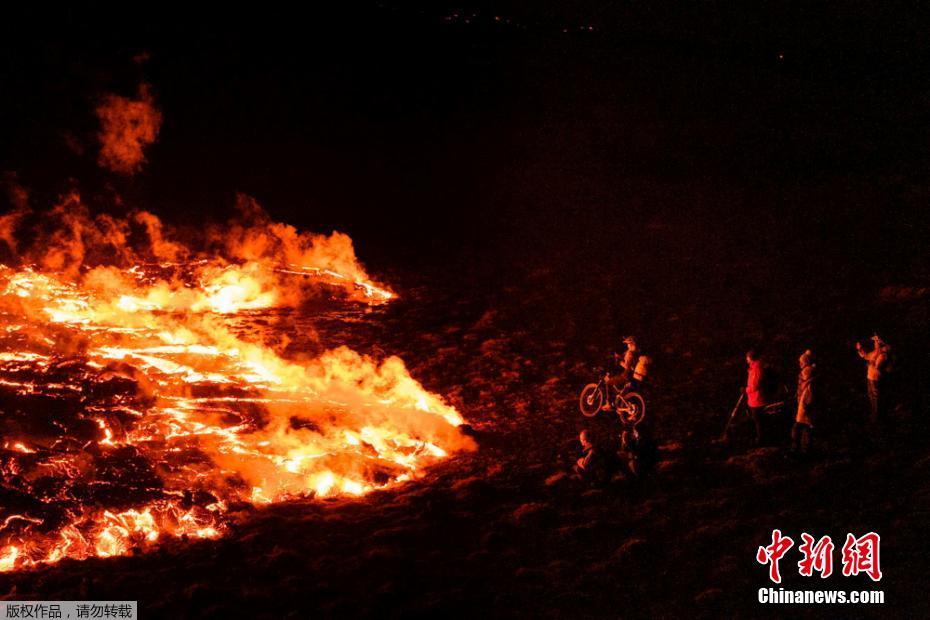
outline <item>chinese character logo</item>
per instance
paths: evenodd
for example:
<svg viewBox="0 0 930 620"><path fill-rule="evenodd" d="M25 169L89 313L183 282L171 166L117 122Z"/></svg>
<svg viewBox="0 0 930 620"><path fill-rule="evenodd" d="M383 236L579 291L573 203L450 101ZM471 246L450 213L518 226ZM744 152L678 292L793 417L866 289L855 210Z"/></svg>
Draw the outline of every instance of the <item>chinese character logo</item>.
<svg viewBox="0 0 930 620"><path fill-rule="evenodd" d="M863 572L876 582L882 579L880 564L880 536L876 533L870 532L861 537L848 533L842 549L842 575L846 577L858 575ZM818 539L804 531L798 550L802 556L797 563L799 575L810 578L815 572L819 573L821 578L826 578L833 574L833 555L835 546L830 536L824 536ZM788 536L784 536L779 528L772 531L770 545L757 547L756 562L769 567L769 579L775 583L781 583L782 579L779 562L794 545L794 540Z"/></svg>
<svg viewBox="0 0 930 620"><path fill-rule="evenodd" d="M799 551L803 554L803 558L798 562L800 576L811 577L814 571L820 572L821 579L829 577L833 571L833 556L834 544L829 536L824 536L814 544L814 537L806 533L801 533L802 543L799 547Z"/></svg>
<svg viewBox="0 0 930 620"><path fill-rule="evenodd" d="M756 558L759 563L764 565L769 563L769 579L775 583L781 583L781 577L779 569L779 561L795 543L790 537L783 537L780 530L777 529L772 531L772 543L766 547L759 547Z"/></svg>
<svg viewBox="0 0 930 620"><path fill-rule="evenodd" d="M844 576L853 576L863 572L869 576L873 581L879 581L882 577L880 566L879 555L880 536L873 531L857 539L853 534L847 534L847 538L842 550L843 566L842 572Z"/></svg>

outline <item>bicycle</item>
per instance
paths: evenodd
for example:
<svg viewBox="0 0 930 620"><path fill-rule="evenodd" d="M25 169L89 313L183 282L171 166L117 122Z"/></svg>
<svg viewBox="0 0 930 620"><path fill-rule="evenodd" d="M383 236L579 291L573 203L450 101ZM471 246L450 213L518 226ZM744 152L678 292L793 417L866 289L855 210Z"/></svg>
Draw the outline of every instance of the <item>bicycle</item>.
<svg viewBox="0 0 930 620"><path fill-rule="evenodd" d="M581 413L587 417L592 417L602 410L614 410L625 425L636 426L644 419L646 407L643 397L638 393L629 389L629 383L620 389L610 383L610 373L604 372L598 383L589 383L582 389L579 402Z"/></svg>

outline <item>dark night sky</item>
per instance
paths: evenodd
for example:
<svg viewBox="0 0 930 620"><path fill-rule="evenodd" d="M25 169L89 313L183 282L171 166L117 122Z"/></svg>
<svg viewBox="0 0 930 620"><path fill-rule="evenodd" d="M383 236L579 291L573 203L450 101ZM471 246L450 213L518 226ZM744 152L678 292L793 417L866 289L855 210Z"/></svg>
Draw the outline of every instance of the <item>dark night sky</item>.
<svg viewBox="0 0 930 620"><path fill-rule="evenodd" d="M751 248L763 248L791 270L812 259L835 268L859 261L880 269L923 269L928 152L928 20L920 3L773 3L585 2L575 1L437 8L434 3L349 3L298 14L285 7L190 9L180 12L126 6L116 11L74 8L7 13L0 62L0 167L17 172L40 207L75 179L88 198L105 206L114 189L129 203L188 221L191 210L222 218L237 190L252 194L279 218L316 231L340 228L355 236L366 258L418 264L439 256L483 265L559 263L574 273L593 260L661 261L671 245L716 262ZM94 164L95 99L108 90L131 94L142 79L151 83L165 122L144 171L130 179L106 176ZM131 59L142 51L150 56L141 66Z"/></svg>

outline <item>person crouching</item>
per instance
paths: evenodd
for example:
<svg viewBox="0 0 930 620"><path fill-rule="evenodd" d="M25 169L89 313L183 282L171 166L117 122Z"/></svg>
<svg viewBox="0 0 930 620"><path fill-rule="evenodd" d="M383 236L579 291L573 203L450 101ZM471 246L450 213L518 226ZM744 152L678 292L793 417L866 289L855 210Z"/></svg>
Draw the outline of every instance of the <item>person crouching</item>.
<svg viewBox="0 0 930 620"><path fill-rule="evenodd" d="M598 484L605 482L607 477L607 465L601 452L594 444L587 430L583 430L579 435L579 439L582 449L582 456L576 462L573 469L575 473L583 479L593 483Z"/></svg>

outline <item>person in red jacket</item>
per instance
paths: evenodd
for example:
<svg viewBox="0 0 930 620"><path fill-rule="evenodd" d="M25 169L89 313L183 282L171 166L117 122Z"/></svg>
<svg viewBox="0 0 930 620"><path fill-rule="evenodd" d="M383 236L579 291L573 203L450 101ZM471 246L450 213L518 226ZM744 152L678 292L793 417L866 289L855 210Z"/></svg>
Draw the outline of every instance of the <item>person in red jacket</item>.
<svg viewBox="0 0 930 620"><path fill-rule="evenodd" d="M748 368L748 373L746 389L746 397L747 405L755 427L755 444L760 445L762 441L762 414L766 403L764 397L762 390L763 368L761 360L757 351L753 349L747 352L746 357Z"/></svg>

